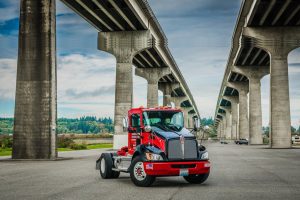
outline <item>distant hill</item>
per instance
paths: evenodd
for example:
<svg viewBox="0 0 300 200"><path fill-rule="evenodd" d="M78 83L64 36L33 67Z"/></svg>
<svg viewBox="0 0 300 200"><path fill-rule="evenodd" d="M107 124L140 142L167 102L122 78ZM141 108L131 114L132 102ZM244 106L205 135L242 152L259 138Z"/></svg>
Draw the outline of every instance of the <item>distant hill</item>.
<svg viewBox="0 0 300 200"><path fill-rule="evenodd" d="M114 129L113 128L113 120L110 118L105 117L103 118L99 118L92 116L83 116L85 117L71 119L67 118L59 118L57 122L57 132L58 134L67 133L74 133L85 134L90 133L94 134L107 133L113 133ZM0 118L0 134L13 134L13 123L14 119L12 118Z"/></svg>

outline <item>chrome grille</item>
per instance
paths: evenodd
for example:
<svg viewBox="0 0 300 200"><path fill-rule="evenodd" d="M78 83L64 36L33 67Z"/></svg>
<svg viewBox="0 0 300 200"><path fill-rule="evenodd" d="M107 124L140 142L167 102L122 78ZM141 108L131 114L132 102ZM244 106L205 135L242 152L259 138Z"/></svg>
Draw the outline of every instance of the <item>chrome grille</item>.
<svg viewBox="0 0 300 200"><path fill-rule="evenodd" d="M196 140L192 140L186 139L184 141L184 153L182 150L182 146L179 139L174 139L176 140L169 140L168 143L168 157L170 160L184 159L196 159L197 157L197 145Z"/></svg>

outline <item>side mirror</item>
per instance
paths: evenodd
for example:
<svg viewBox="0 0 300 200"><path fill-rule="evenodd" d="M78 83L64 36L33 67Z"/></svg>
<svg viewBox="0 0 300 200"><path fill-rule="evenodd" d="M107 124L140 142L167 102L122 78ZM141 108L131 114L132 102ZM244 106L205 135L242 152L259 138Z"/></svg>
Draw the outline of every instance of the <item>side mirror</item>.
<svg viewBox="0 0 300 200"><path fill-rule="evenodd" d="M200 119L198 118L193 118L194 122L193 120L194 124L194 131L198 131L200 128L201 124L200 123Z"/></svg>
<svg viewBox="0 0 300 200"><path fill-rule="evenodd" d="M151 132L152 130L151 126L148 125L144 127L144 131L147 132Z"/></svg>
<svg viewBox="0 0 300 200"><path fill-rule="evenodd" d="M127 117L123 117L123 131L126 132L128 131L128 118Z"/></svg>

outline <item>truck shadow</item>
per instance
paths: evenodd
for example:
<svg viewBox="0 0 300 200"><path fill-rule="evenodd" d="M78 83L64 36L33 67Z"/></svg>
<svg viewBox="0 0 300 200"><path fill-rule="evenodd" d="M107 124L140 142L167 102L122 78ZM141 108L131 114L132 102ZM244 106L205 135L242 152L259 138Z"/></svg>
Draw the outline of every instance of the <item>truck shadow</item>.
<svg viewBox="0 0 300 200"><path fill-rule="evenodd" d="M177 177L178 178L162 177L158 177L160 178L156 178L155 182L151 186L151 188L159 188L163 187L166 188L183 187L205 187L209 186L208 183L198 184L191 184L187 182L182 178L182 181L181 179ZM117 181L121 182L123 184L133 184L129 176L118 177Z"/></svg>

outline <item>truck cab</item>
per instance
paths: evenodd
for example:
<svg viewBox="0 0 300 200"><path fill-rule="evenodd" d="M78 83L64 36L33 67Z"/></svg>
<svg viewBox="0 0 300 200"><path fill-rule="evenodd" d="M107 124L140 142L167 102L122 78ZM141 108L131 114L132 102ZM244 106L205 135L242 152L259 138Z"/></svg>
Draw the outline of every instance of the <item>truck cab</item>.
<svg viewBox="0 0 300 200"><path fill-rule="evenodd" d="M167 107L149 108L134 108L128 111L128 116L123 118L123 126L124 130L128 131L128 145L123 147L116 152L104 153L99 158L96 163L96 168L100 170L100 174L102 178L117 178L121 172L129 173L133 183L138 186L150 186L158 176L183 176L185 180L191 183L203 183L207 178L210 171L210 163L208 157L208 153L203 146L199 146L195 136L191 133L198 130L200 123L199 119L194 118L194 131L190 131L184 127L184 117L182 111L179 109Z"/></svg>

